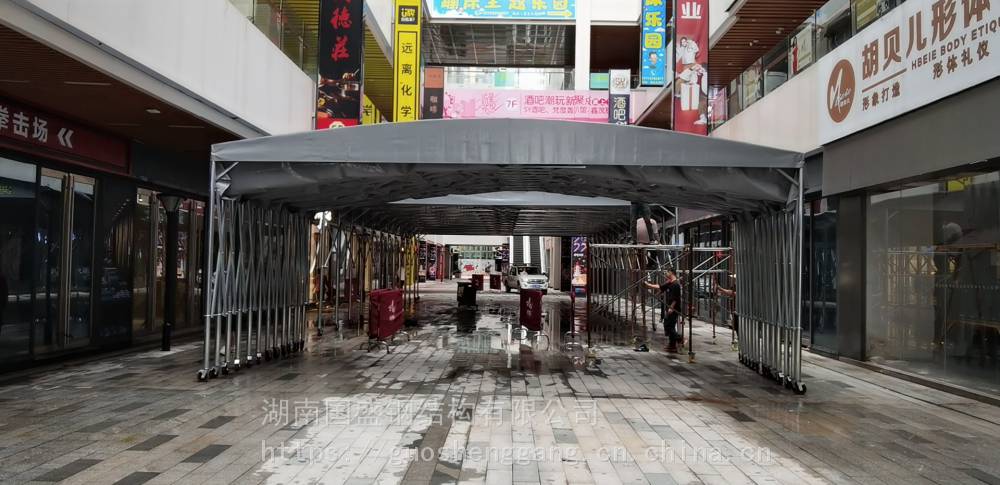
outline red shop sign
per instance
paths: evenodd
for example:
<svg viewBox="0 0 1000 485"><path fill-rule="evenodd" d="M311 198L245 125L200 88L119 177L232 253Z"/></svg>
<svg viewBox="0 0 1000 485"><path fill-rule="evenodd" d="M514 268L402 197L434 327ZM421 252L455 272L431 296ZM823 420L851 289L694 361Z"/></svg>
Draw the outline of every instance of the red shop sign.
<svg viewBox="0 0 1000 485"><path fill-rule="evenodd" d="M0 143L22 147L29 145L46 149L70 157L57 157L70 162L82 162L93 167L121 173L128 173L128 146L125 140L98 132L60 118L0 98Z"/></svg>

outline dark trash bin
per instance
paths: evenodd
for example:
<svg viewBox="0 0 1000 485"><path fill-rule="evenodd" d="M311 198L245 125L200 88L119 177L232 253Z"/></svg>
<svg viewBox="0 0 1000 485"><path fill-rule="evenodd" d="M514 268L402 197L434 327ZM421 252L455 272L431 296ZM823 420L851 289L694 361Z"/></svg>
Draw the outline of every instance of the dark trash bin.
<svg viewBox="0 0 1000 485"><path fill-rule="evenodd" d="M501 274L490 274L490 290L502 290L501 281Z"/></svg>
<svg viewBox="0 0 1000 485"><path fill-rule="evenodd" d="M520 291L520 312L519 319L522 326L532 331L541 331L542 327L542 296L543 294L541 290L532 290L524 289Z"/></svg>
<svg viewBox="0 0 1000 485"><path fill-rule="evenodd" d="M472 277L472 283L477 291L484 291L484 275L480 274L473 274Z"/></svg>
<svg viewBox="0 0 1000 485"><path fill-rule="evenodd" d="M463 305L476 306L476 289L472 282L463 282L458 282L457 299L459 305Z"/></svg>

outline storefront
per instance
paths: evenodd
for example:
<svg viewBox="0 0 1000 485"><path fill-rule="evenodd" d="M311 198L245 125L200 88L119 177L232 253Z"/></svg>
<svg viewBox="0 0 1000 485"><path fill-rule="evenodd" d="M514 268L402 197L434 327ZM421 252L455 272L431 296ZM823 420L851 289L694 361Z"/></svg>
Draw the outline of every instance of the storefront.
<svg viewBox="0 0 1000 485"><path fill-rule="evenodd" d="M9 100L0 99L0 215L0 355L0 370L19 367L37 361L81 351L124 347L156 333L164 321L162 312L165 239L161 221L166 219L163 206L156 204L154 187L144 188L131 176L132 154L127 141ZM187 198L180 203L181 224L178 307L178 328L196 324L196 315L200 313L201 203Z"/></svg>
<svg viewBox="0 0 1000 485"><path fill-rule="evenodd" d="M1000 109L1000 80L993 79L898 117L864 129L826 145L823 189L836 203L836 256L837 280L835 338L830 339L842 357L863 361L908 378L1000 396L1000 145L995 128L995 115Z"/></svg>

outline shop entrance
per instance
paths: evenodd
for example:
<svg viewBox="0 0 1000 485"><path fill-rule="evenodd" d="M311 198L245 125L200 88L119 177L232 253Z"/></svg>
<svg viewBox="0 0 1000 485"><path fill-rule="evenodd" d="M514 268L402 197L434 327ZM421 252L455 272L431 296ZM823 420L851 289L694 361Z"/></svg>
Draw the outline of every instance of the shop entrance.
<svg viewBox="0 0 1000 485"><path fill-rule="evenodd" d="M93 251L96 181L90 177L42 167L38 183L37 270L36 322L33 344L35 354L43 354L88 345L92 332L92 301L91 296L94 255Z"/></svg>

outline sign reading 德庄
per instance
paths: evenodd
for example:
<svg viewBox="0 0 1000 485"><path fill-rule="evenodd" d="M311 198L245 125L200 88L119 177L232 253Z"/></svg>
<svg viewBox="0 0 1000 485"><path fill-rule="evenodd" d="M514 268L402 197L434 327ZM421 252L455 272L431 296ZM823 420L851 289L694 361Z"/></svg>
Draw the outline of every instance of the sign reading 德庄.
<svg viewBox="0 0 1000 485"><path fill-rule="evenodd" d="M819 104L819 141L825 144L994 78L1000 75L1000 9L992 9L990 0L912 0L902 4L818 61Z"/></svg>
<svg viewBox="0 0 1000 485"><path fill-rule="evenodd" d="M95 168L103 169L118 173L128 173L128 143L124 140L92 130L65 120L0 98L0 143L9 142L18 147L35 147L45 149L54 154L65 155L65 160L74 163L82 163Z"/></svg>
<svg viewBox="0 0 1000 485"><path fill-rule="evenodd" d="M363 0L321 0L320 5L319 44L319 55L318 64L319 78L317 98L316 129L323 129L357 125L362 115L362 98L361 91L363 72L362 64L363 52Z"/></svg>

